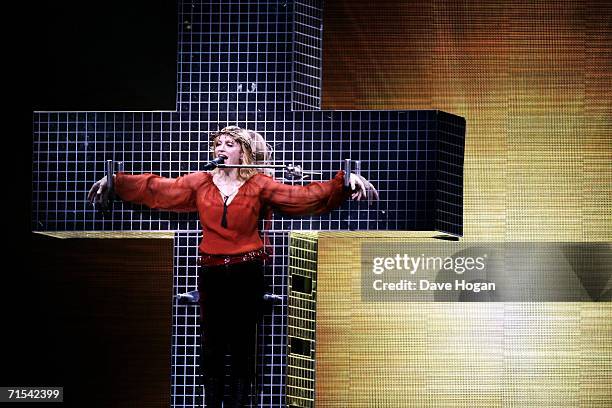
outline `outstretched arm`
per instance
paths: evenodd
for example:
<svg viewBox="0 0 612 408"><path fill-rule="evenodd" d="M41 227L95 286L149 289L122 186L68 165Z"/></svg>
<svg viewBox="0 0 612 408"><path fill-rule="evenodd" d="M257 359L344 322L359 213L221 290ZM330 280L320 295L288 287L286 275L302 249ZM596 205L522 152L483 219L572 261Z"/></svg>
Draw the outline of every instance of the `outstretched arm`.
<svg viewBox="0 0 612 408"><path fill-rule="evenodd" d="M351 189L344 188L344 174L341 170L332 180L322 183L314 182L304 186L296 186L279 183L268 177L260 178L263 182L262 195L263 200L273 208L288 215L316 215L328 212L340 206L344 200L351 196L355 199L360 200L365 198L374 199L378 197L377 192L369 182L362 177L351 174L350 178Z"/></svg>
<svg viewBox="0 0 612 408"><path fill-rule="evenodd" d="M197 211L196 200L196 190L206 178L206 173L193 173L174 179L161 177L153 174L131 175L119 173L114 176L114 188L116 193L122 200L145 205L150 208L168 210L178 212L184 212ZM88 199L92 202L107 190L108 186L106 177L93 184L88 194Z"/></svg>

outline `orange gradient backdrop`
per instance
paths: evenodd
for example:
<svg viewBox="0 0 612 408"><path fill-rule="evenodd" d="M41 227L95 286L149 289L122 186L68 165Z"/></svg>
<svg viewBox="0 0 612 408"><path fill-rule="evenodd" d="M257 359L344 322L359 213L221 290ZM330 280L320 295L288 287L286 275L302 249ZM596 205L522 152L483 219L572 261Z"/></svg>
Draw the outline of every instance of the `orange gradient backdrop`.
<svg viewBox="0 0 612 408"><path fill-rule="evenodd" d="M389 1L337 0L324 3L323 109L439 109L463 116L467 119L464 191L464 225L466 239L608 241L612 238L611 184L612 178L612 85L611 81L612 49L612 3L603 1Z"/></svg>

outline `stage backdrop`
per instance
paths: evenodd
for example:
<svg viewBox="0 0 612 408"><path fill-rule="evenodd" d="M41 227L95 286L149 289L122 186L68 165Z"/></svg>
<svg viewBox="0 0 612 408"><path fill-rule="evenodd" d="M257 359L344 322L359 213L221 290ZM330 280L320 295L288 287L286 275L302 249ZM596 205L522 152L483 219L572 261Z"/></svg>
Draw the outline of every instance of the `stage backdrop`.
<svg viewBox="0 0 612 408"><path fill-rule="evenodd" d="M446 1L339 0L326 2L324 12L322 109L442 109L465 117L467 122L464 188L464 233L467 238L523 240L611 241L612 237L612 75L612 6L610 2L594 0Z"/></svg>
<svg viewBox="0 0 612 408"><path fill-rule="evenodd" d="M280 135L280 151L299 160L310 152L316 152L308 160L315 164L327 159L321 153L337 145L332 133L340 132L347 141L359 133L364 155L374 146L368 130L373 119L380 134L395 130L398 115L333 111L343 109L442 109L468 118L464 232L469 239L493 239L610 240L610 136L611 132L610 63L610 9L606 2L409 2L372 2L365 14L342 14L343 2L328 2L323 23L309 12L310 24L294 23L295 11L318 10L319 1L276 1L180 2L177 22L179 34L177 111L167 112L43 112L35 114L33 230L183 230L175 237L175 293L194 289L196 280L195 250L199 236L196 217L171 215L121 206L112 218L102 219L83 200L90 183L101 175L103 159L131 160L133 172L155 171L171 177L197 169L207 147L198 132L233 122ZM556 313L581 321L581 330L594 331L595 360L580 360L595 370L598 394L586 403L610 404L610 327L592 323L589 313L572 304L555 303L553 316L530 304L517 304L521 336L533 333L532 320L547 326L555 323ZM195 382L195 363L198 350L195 309L175 304L173 314L172 406L201 406L201 388ZM260 401L266 407L285 403L286 303L274 307L261 324ZM286 287L286 230L294 228L337 228L341 219L290 221L278 219L275 224L273 269L266 276L271 291L284 295ZM532 365L528 348L504 357L515 361L518 394L548 366ZM535 333L534 341L543 352L564 353L559 341L573 332L564 326L563 332ZM304 66L293 65L295 52L321 48L315 34L323 27L323 66L307 52ZM441 313L476 318L483 308L458 307ZM294 135L322 133L321 139L307 139L305 144L294 145ZM444 322L434 322L431 341L442 340ZM611 320L609 303L597 309ZM323 86L300 76L317 78L323 71ZM306 111L318 108L330 109L330 115ZM349 22L335 27L331 15ZM562 375L554 387L568 386ZM329 176L334 169L327 165L322 170ZM332 41L345 42L339 49ZM593 357L586 348L581 355ZM457 368L450 359L449 370ZM370 178L376 172L365 169Z"/></svg>
<svg viewBox="0 0 612 408"><path fill-rule="evenodd" d="M325 3L324 26L322 108L327 109L391 109L406 106L423 109L437 107L467 117L464 199L465 241L612 241L612 224L612 6L606 1L422 1L413 2L341 0ZM320 406L398 406L563 406L606 407L612 405L611 303L538 302L534 303L361 303L354 282L358 259L339 249L351 244L340 239L319 249L319 276L317 316L319 357L323 357L317 388ZM352 392L343 393L347 378Z"/></svg>

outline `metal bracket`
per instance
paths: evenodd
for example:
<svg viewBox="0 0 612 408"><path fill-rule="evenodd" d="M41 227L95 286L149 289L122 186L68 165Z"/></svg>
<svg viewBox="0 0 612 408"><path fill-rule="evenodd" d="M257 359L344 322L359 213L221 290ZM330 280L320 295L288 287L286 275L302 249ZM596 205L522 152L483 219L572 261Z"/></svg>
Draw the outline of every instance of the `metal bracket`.
<svg viewBox="0 0 612 408"><path fill-rule="evenodd" d="M345 159L344 162L344 168L343 168L345 176L344 179L344 185L346 188L350 188L350 178L348 175L352 174L350 172L360 175L361 171L361 161L357 160ZM354 170L352 165L354 162Z"/></svg>
<svg viewBox="0 0 612 408"><path fill-rule="evenodd" d="M106 160L105 167L105 174L107 181L107 188L105 192L102 196L100 200L95 203L98 209L104 216L109 215L112 211L114 199L114 177L115 170L119 172L123 172L124 168L124 162L121 161L116 163L111 159Z"/></svg>

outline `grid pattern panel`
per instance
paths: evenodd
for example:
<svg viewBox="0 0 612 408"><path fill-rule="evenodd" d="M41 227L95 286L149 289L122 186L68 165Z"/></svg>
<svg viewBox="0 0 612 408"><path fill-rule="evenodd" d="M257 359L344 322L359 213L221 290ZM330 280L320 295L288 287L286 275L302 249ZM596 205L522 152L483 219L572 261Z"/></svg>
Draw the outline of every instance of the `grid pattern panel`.
<svg viewBox="0 0 612 408"><path fill-rule="evenodd" d="M199 378L198 357L200 353L199 306L178 301L175 295L197 290L198 286L197 243L201 235L200 231L182 231L175 234L174 272L173 277L174 281L173 324L172 351L172 407L184 407L203 406L203 386Z"/></svg>
<svg viewBox="0 0 612 408"><path fill-rule="evenodd" d="M271 260L266 267L265 275L266 293L282 296L282 301L269 304L264 315L258 325L257 400L261 407L277 407L285 405L286 329L286 277L288 241L289 237L287 232L279 231L275 232L269 231L268 235L273 249ZM195 407L202 406L204 394L203 387L199 377L198 358L200 354L199 305L180 302L176 297L173 306L172 368L172 407ZM175 236L174 273L174 295L197 290L198 264L197 245L201 237L201 231L179 231Z"/></svg>
<svg viewBox="0 0 612 408"><path fill-rule="evenodd" d="M299 164L308 170L320 173L311 177L317 181L328 180L339 170L343 159L361 160L362 174L377 186L381 199L372 206L364 202L346 202L340 210L315 218L276 218L271 225L273 230L439 230L461 235L462 161L464 122L459 118L444 113L449 119L443 125L436 111L387 111L323 112L292 112L294 120L276 123L269 132L258 123L246 124L262 132L275 145L277 161ZM184 129L191 127L191 121L183 122L185 114L178 112L156 112L152 113L37 113L34 146L33 229L47 231L82 230L156 230L199 229L196 215L162 212L127 203L116 203L112 215L104 217L85 202L86 193L92 182L104 175L104 161L111 158L125 163L125 170L134 174L153 173L172 178L199 169L209 158L208 141L198 136L198 132ZM438 222L439 214L444 214L443 222Z"/></svg>
<svg viewBox="0 0 612 408"><path fill-rule="evenodd" d="M438 155L437 184L437 203L436 230L451 231L458 235L463 235L463 177L465 138L457 135L464 133L466 124L464 118L438 111L437 130L438 146L436 150Z"/></svg>
<svg viewBox="0 0 612 408"><path fill-rule="evenodd" d="M294 5L293 38L293 85L292 89L294 110L319 110L321 105L322 60L323 0L296 0Z"/></svg>
<svg viewBox="0 0 612 408"><path fill-rule="evenodd" d="M33 165L33 229L49 231L118 230L174 230L183 226L183 221L193 221L190 229L198 229L194 215L161 213L138 207L115 205L115 211L109 216L103 217L86 202L86 193L93 182L103 176L105 159L125 162L126 171L135 173L154 173L172 177L197 169L197 162L207 158L206 149L207 143L191 142L188 132L181 132L180 114L161 112L145 113L99 113L71 112L67 113L36 113Z"/></svg>
<svg viewBox="0 0 612 408"><path fill-rule="evenodd" d="M315 361L316 292L317 252L317 233L292 233L289 240L290 250L288 271L289 277L288 320L287 393L287 407L314 407Z"/></svg>

